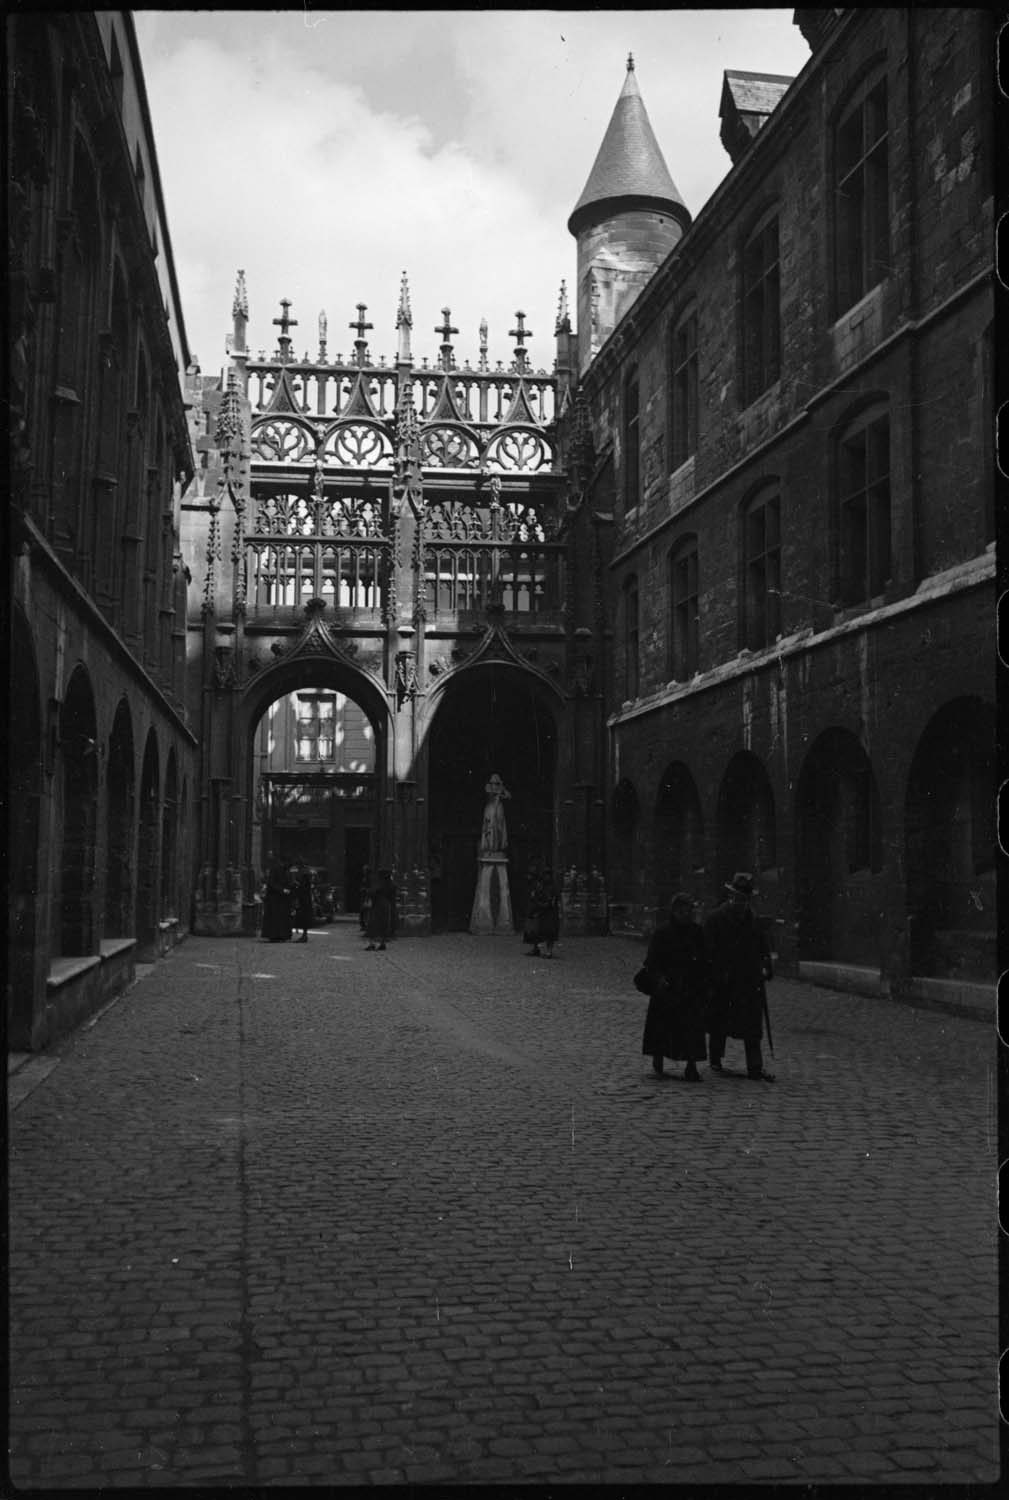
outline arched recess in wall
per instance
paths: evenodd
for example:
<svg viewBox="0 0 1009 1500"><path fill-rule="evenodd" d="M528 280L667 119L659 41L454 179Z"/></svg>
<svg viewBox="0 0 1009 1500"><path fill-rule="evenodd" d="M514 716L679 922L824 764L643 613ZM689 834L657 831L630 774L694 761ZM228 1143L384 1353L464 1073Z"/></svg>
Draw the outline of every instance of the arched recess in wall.
<svg viewBox="0 0 1009 1500"><path fill-rule="evenodd" d="M59 950L62 956L87 956L97 951L98 934L94 907L97 816L98 754L95 703L89 676L84 666L78 664L70 678L60 714L59 739L60 743L63 839L60 857Z"/></svg>
<svg viewBox="0 0 1009 1500"><path fill-rule="evenodd" d="M428 800L428 858L436 874L432 882L432 927L436 930L468 930L476 886L477 854L487 781L493 773L500 775L510 795L504 805L508 841L510 894L514 918L520 922L525 912L529 865L537 860L550 867L555 860L556 774L558 755L558 720L551 690L532 673L508 662L493 659L453 673L439 689L424 747Z"/></svg>
<svg viewBox="0 0 1009 1500"><path fill-rule="evenodd" d="M777 865L775 812L773 792L765 767L758 757L747 751L740 751L729 761L719 789L717 817L718 880L720 888L736 871L746 871L758 877L768 877Z"/></svg>
<svg viewBox="0 0 1009 1500"><path fill-rule="evenodd" d="M133 934L133 913L135 829L135 751L131 713L127 699L123 696L117 708L109 741L106 777L106 880L104 937L123 937Z"/></svg>
<svg viewBox="0 0 1009 1500"><path fill-rule="evenodd" d="M995 848L996 730L994 705L972 696L951 701L932 717L918 742L909 773L905 809L905 843L910 972L914 975L963 978L993 983L997 975L996 871Z"/></svg>
<svg viewBox="0 0 1009 1500"><path fill-rule="evenodd" d="M33 1015L34 963L38 901L38 859L39 815L42 779L42 736L40 692L34 645L30 629L20 607L12 611L12 658L18 669L12 675L10 700L9 787L10 792L8 916L9 960L7 983L8 1044L11 1049L30 1047Z"/></svg>
<svg viewBox="0 0 1009 1500"><path fill-rule="evenodd" d="M879 964L880 894L876 878L882 869L882 829L880 799L870 760L856 735L837 726L822 733L812 745L803 764L797 787L797 892L799 923L799 958L811 960L840 960L873 967Z"/></svg>
<svg viewBox="0 0 1009 1500"><path fill-rule="evenodd" d="M177 908L177 893L178 885L177 872L178 826L178 781L176 756L173 748L169 753L166 769L164 798L162 810L160 911L164 917L179 915Z"/></svg>
<svg viewBox="0 0 1009 1500"><path fill-rule="evenodd" d="M630 778L620 779L613 790L610 808L612 835L609 850L609 885L611 905L634 904L641 896L635 885L635 851L640 824L640 804L636 789Z"/></svg>
<svg viewBox="0 0 1009 1500"><path fill-rule="evenodd" d="M160 760L156 733L152 727L147 736L140 785L136 925L138 956L156 957L159 913L159 846Z"/></svg>
<svg viewBox="0 0 1009 1500"><path fill-rule="evenodd" d="M234 781L212 772L207 792L199 855L201 883L205 869L233 869L236 877L259 884L270 861L279 859L325 871L325 883L333 885L344 910L357 910L363 869L393 858L386 839L390 817L387 800L390 723L388 703L372 677L352 666L346 658L319 653L282 661L257 675L247 686L236 715L230 762L222 762L222 772L237 764L241 773ZM352 705L358 729L365 740L364 754L347 762L333 728L342 711L340 697Z"/></svg>
<svg viewBox="0 0 1009 1500"><path fill-rule="evenodd" d="M700 900L705 895L704 882L706 874L703 818L699 794L693 776L684 762L676 761L668 765L660 782L656 799L654 823L652 884L659 920L665 920L672 894L683 889Z"/></svg>
<svg viewBox="0 0 1009 1500"><path fill-rule="evenodd" d="M188 777L183 776L179 802L179 839L177 863L178 869L176 905L180 919L188 929L190 923L190 901L192 881L192 836L190 822Z"/></svg>

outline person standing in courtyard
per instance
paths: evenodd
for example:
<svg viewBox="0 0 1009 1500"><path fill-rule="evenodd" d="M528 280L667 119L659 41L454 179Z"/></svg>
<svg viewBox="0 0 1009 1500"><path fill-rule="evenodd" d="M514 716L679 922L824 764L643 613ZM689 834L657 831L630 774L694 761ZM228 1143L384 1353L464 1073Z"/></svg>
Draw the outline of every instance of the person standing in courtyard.
<svg viewBox="0 0 1009 1500"><path fill-rule="evenodd" d="M267 876L261 930L262 939L271 942L282 942L290 940L292 933L291 890L286 866L275 861L271 866Z"/></svg>
<svg viewBox="0 0 1009 1500"><path fill-rule="evenodd" d="M650 995L642 1042L642 1053L651 1056L654 1074L664 1073L664 1058L685 1061L684 1079L693 1082L703 1081L696 1064L705 1057L704 1011L709 989L709 973L704 935L693 919L693 900L687 893L679 892L672 897L669 920L656 930L649 945L643 967L648 979Z"/></svg>
<svg viewBox="0 0 1009 1500"><path fill-rule="evenodd" d="M383 951L392 932L395 894L389 869L381 869L378 873L378 878L371 891L371 901L366 934L369 940L366 951Z"/></svg>
<svg viewBox="0 0 1009 1500"><path fill-rule="evenodd" d="M766 999L765 984L774 975L769 943L752 910L751 902L755 893L753 876L746 872L737 872L726 886L728 898L710 914L703 927L711 970L712 1002L709 1026L709 1065L715 1072L722 1072L726 1037L741 1039L744 1044L748 1079L772 1083L773 1075L764 1070L761 1046Z"/></svg>
<svg viewBox="0 0 1009 1500"><path fill-rule="evenodd" d="M314 921L314 904L311 871L303 870L297 882L294 895L295 899L294 926L301 929L301 935L296 942L308 942L308 930Z"/></svg>
<svg viewBox="0 0 1009 1500"><path fill-rule="evenodd" d="M531 884L529 898L530 935L533 945L530 956L540 956L540 944L545 948L545 958L553 958L553 949L559 935L559 923L558 900L552 870L548 867L536 869Z"/></svg>

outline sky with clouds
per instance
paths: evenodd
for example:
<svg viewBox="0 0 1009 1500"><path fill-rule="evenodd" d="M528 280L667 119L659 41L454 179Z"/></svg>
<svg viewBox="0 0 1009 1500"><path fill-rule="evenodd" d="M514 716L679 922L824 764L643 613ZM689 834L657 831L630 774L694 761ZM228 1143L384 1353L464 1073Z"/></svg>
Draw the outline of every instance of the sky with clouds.
<svg viewBox="0 0 1009 1500"><path fill-rule="evenodd" d="M796 75L810 54L792 19L793 10L599 10L325 11L306 8L286 11L134 11L189 346L206 375L223 366L237 268L245 269L250 308L249 349L274 349L280 297L292 300L294 352L317 351L319 311L327 312L330 359L351 351L357 302L366 303L371 353L393 358L401 272L409 274L416 357L437 358L442 307L450 306L457 359L477 361L479 320L488 319L490 360L510 362L515 310L525 311L532 364L550 368L560 282L566 279L574 312L575 244L565 225L588 176L624 80L627 53L634 53L639 88L672 177L694 215L731 167L717 132L723 69Z"/></svg>

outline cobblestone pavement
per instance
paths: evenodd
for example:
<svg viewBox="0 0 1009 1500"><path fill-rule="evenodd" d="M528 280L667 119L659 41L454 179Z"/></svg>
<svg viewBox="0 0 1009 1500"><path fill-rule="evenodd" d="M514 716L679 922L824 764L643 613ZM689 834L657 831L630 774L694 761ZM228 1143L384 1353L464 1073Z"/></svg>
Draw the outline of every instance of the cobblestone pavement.
<svg viewBox="0 0 1009 1500"><path fill-rule="evenodd" d="M552 962L528 958L518 940L456 936L396 941L386 953L366 953L354 926L335 924L296 946L190 938L74 1039L10 1114L11 1476L18 1485L47 1487L528 1482L993 1482L997 1473L994 1032L985 1024L777 980L771 986L777 1083L748 1082L738 1042L725 1059L741 1076L653 1079L639 1050L645 1003L629 984L642 950L627 940L566 940Z"/></svg>

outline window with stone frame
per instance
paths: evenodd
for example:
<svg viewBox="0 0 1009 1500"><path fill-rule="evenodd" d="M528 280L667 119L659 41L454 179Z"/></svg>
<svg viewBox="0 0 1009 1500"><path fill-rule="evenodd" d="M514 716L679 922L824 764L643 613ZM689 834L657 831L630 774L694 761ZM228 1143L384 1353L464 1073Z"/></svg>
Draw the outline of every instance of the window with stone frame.
<svg viewBox="0 0 1009 1500"><path fill-rule="evenodd" d="M779 378L781 361L779 242L778 210L774 207L761 216L745 240L742 253L743 372L744 404L749 404Z"/></svg>
<svg viewBox="0 0 1009 1500"><path fill-rule="evenodd" d="M680 540L671 552L669 562L670 620L670 668L672 679L679 681L687 681L698 671L699 655L699 619L698 544L696 535Z"/></svg>
<svg viewBox="0 0 1009 1500"><path fill-rule="evenodd" d="M864 603L882 594L891 576L890 422L887 407L876 405L864 411L842 431L837 447L836 572L836 595L841 606Z"/></svg>
<svg viewBox="0 0 1009 1500"><path fill-rule="evenodd" d="M637 577L633 574L625 582L623 591L624 613L624 683L626 699L635 699L639 694L639 594Z"/></svg>
<svg viewBox="0 0 1009 1500"><path fill-rule="evenodd" d="M773 643L781 631L781 560L780 491L775 482L762 486L744 505L741 512L742 630L742 645L751 650L760 650Z"/></svg>
<svg viewBox="0 0 1009 1500"><path fill-rule="evenodd" d="M690 309L679 317L673 328L670 341L670 468L675 470L694 454L697 446L699 389L698 384L697 323L696 310Z"/></svg>
<svg viewBox="0 0 1009 1500"><path fill-rule="evenodd" d="M334 759L335 745L335 721L336 699L334 694L319 693L299 694L297 695L295 728L296 744L296 759L302 763L319 763L330 762Z"/></svg>
<svg viewBox="0 0 1009 1500"><path fill-rule="evenodd" d="M635 368L628 375L624 384L623 423L624 451L624 503L627 510L633 509L640 500L640 390L638 373Z"/></svg>
<svg viewBox="0 0 1009 1500"><path fill-rule="evenodd" d="M888 275L890 254L889 237L887 88L885 73L877 68L859 86L839 116L834 134L834 245L836 313L838 317Z"/></svg>

